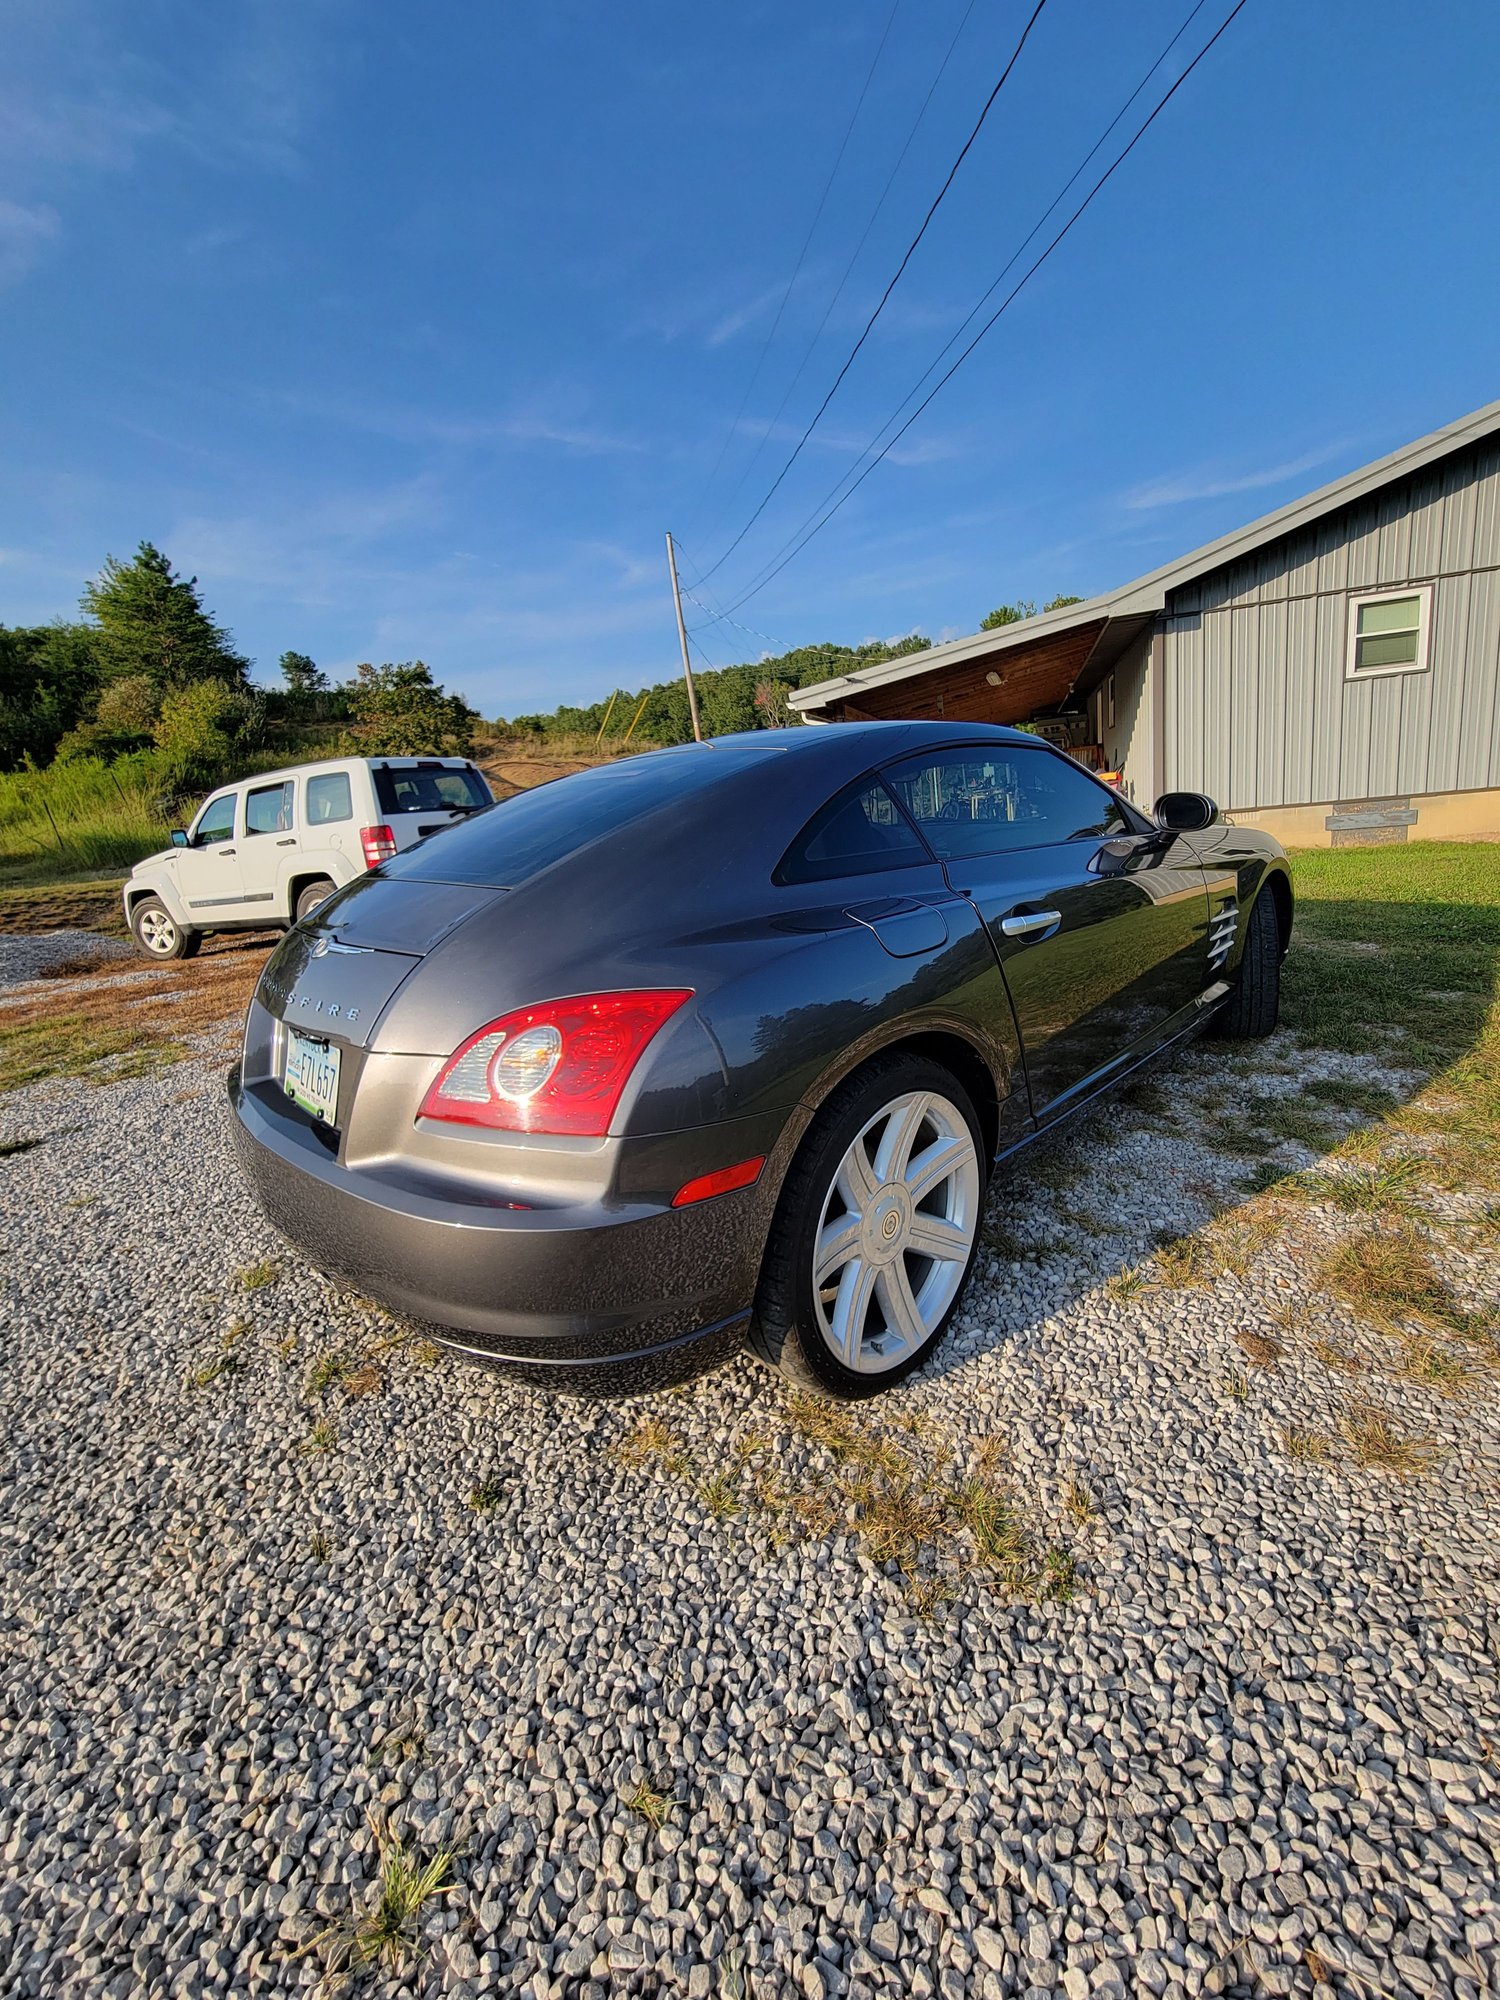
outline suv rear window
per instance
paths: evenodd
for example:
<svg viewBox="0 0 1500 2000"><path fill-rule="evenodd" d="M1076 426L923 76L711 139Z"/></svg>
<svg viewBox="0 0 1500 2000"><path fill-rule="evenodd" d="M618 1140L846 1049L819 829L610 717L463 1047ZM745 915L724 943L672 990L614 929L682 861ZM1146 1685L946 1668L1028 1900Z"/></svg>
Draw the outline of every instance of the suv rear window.
<svg viewBox="0 0 1500 2000"><path fill-rule="evenodd" d="M436 765L377 766L373 774L380 809L384 818L405 813L481 809L491 804L491 797L478 773L471 766L451 767Z"/></svg>
<svg viewBox="0 0 1500 2000"><path fill-rule="evenodd" d="M310 826L348 820L353 817L351 782L346 771L311 775L306 782L306 816Z"/></svg>

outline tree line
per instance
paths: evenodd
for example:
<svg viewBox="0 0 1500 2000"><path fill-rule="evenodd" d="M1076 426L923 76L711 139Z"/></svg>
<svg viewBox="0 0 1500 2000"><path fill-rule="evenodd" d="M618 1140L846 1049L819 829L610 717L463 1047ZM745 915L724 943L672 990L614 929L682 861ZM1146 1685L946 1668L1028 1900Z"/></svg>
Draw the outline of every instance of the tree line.
<svg viewBox="0 0 1500 2000"><path fill-rule="evenodd" d="M249 662L204 606L196 577L182 578L156 546L144 541L128 563L111 556L81 595L82 620L35 627L0 627L0 770L33 769L86 757L112 762L130 759L167 789L218 782L244 753L263 747L276 724L326 730L334 748L342 728L362 754L468 753L478 715L458 696L446 693L423 662L360 664L351 680L335 687L307 654L290 650L281 656L282 688L262 690L249 681Z"/></svg>

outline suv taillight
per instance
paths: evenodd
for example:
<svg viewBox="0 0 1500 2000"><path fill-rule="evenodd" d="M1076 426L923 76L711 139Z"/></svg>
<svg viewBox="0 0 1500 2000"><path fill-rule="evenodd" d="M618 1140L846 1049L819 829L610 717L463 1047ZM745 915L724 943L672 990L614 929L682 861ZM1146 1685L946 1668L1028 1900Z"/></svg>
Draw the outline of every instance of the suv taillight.
<svg viewBox="0 0 1500 2000"><path fill-rule="evenodd" d="M397 843L392 829L387 823L360 828L360 837L366 868L373 868L385 860L394 856L397 850Z"/></svg>
<svg viewBox="0 0 1500 2000"><path fill-rule="evenodd" d="M525 1132L604 1136L630 1075L650 1040L692 993L683 989L649 989L576 996L521 1009L492 1021L465 1041L448 1060L422 1101L419 1116L430 1119Z"/></svg>

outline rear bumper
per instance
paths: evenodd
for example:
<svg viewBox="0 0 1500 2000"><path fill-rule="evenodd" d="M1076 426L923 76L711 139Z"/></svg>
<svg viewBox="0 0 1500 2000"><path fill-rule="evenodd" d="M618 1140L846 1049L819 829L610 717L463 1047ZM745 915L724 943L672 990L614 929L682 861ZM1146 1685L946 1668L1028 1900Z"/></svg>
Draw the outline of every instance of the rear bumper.
<svg viewBox="0 0 1500 2000"><path fill-rule="evenodd" d="M317 1268L410 1320L464 1356L567 1388L637 1389L697 1372L733 1352L750 1311L768 1219L766 1194L760 1186L681 1209L592 1202L574 1207L525 1209L445 1198L444 1193L340 1164L319 1132L279 1104L275 1086L243 1084L237 1070L228 1081L237 1155L270 1221Z"/></svg>

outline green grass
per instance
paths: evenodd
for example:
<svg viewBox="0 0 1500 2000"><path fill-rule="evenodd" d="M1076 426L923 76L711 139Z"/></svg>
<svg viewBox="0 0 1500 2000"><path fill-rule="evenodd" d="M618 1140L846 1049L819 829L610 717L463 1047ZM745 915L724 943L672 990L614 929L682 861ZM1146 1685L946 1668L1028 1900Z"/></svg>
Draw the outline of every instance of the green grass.
<svg viewBox="0 0 1500 2000"><path fill-rule="evenodd" d="M1416 842L1381 848L1313 850L1294 856L1293 871L1298 903L1296 929L1283 980L1283 1023L1312 1045L1428 1069L1440 1069L1466 1055L1480 1035L1496 995L1496 969L1500 954L1500 848L1488 843Z"/></svg>
<svg viewBox="0 0 1500 2000"><path fill-rule="evenodd" d="M156 808L160 781L152 782L135 758L108 765L96 758L81 758L40 771L0 774L0 882L54 881L86 870L122 870L166 843L167 826Z"/></svg>

